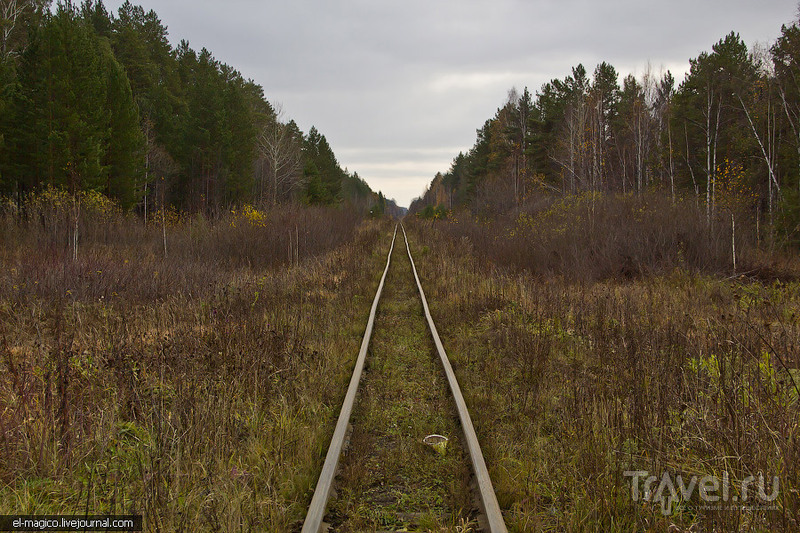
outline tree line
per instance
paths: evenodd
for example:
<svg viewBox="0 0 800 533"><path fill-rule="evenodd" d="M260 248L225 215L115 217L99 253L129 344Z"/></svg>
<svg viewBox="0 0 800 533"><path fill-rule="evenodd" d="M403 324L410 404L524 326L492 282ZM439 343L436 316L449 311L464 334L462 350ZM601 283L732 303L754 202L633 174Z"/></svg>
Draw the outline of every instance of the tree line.
<svg viewBox="0 0 800 533"><path fill-rule="evenodd" d="M463 207L488 216L515 211L542 191L562 195L589 191L638 194L656 188L674 197L692 195L711 219L734 204L768 223L790 242L800 245L800 56L800 28L797 22L782 27L781 35L771 48L755 47L750 51L737 33L731 33L691 61L689 73L678 86L670 71L655 74L649 66L642 76L626 75L621 84L615 67L603 61L590 75L580 63L564 78L546 82L534 96L526 88L520 93L512 88L504 105L477 131L477 141L469 151L458 155L447 172L437 174L423 196L413 203L410 211L433 217L445 216L450 209Z"/></svg>
<svg viewBox="0 0 800 533"><path fill-rule="evenodd" d="M175 48L169 42L167 29L155 12L125 1L116 15L108 12L101 0L85 0L79 6L68 0L51 9L49 0L0 0L0 194L22 203L28 195L50 187L63 189L74 195L87 191L100 192L148 217L148 212L166 206L213 215L243 202L266 206L287 202L328 205L349 204L365 213L380 199L358 175L341 168L325 136L312 127L307 134L266 99L262 87L214 57L205 47L197 52L184 40Z"/></svg>

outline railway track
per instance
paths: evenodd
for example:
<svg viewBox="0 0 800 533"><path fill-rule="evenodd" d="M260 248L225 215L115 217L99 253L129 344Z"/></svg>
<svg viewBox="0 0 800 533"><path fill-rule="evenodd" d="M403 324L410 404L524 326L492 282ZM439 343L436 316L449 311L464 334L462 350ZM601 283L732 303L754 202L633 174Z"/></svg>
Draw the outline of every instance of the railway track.
<svg viewBox="0 0 800 533"><path fill-rule="evenodd" d="M412 357L413 349L403 346L399 351L395 346L394 355L383 355L381 349L373 348L375 363L375 379L382 379L381 368L385 372L402 372L404 376L413 374L432 383L430 389L439 389L439 399L432 390L433 410L441 411L442 402L450 402L456 412L460 430L454 440L451 429L451 439L463 445L461 451L446 449L450 461L456 461L463 456L467 456L472 478L473 498L479 510L477 532L498 533L507 531L465 401L431 316L422 286L414 264L405 229L399 224L395 229L385 267L370 312L365 332L350 382L302 530L303 533L315 533L331 530L325 520L331 495L336 492L335 484L342 465L342 457L348 440L353 434L370 447L382 446L388 449L387 453L372 452L370 457L351 457L347 465L351 477L360 478L370 462L380 465L390 460L387 456L395 451L397 444L393 434L374 436L375 429L369 428L361 432L351 431L350 420L361 392L362 378L373 338L378 307L388 279L393 282L387 291L391 301L385 303L390 310L382 311L382 319L417 330L417 336L428 337L425 341L412 341L418 344L433 341L438 358L439 368L437 373L432 356L425 367L425 357ZM426 471L429 477L440 471L443 477L453 470L452 464L442 463L434 451L425 449L417 435L417 447L410 451L420 454L420 462L415 471ZM372 411L386 409L385 398L391 396L393 392L382 390L383 385L371 383L364 394L369 397ZM379 488L378 493L365 497L367 505L379 505L386 501L393 501L395 510L398 506L391 495L390 488ZM380 332L375 340L390 353L399 336ZM421 324L403 323L404 316L415 314L410 302L415 299L417 320L419 315L424 314L428 332ZM412 402L403 408L409 416L423 418ZM400 227L407 254L395 250ZM400 254L399 264L390 272L394 252ZM403 284L402 273L407 273L408 285L416 284L416 291ZM369 413L362 413L363 425L369 425ZM410 432L413 422L406 417L399 423L407 424ZM442 373L447 380L449 395L442 383ZM385 424L395 426L399 424L396 419ZM382 480L377 485L391 484L390 480ZM403 390L393 393L402 398L404 394ZM354 475L352 469L363 468ZM436 484L445 485L444 481L438 480ZM447 423L438 418L437 424ZM411 290L417 293L414 299ZM393 307L396 316L391 315Z"/></svg>

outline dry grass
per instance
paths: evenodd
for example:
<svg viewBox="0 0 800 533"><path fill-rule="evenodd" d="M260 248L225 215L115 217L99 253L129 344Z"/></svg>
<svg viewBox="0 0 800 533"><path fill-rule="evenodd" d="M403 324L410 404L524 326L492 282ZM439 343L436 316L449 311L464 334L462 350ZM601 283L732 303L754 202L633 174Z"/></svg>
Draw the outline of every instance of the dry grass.
<svg viewBox="0 0 800 533"><path fill-rule="evenodd" d="M530 270L504 269L500 254L473 244L473 238L447 239L457 229L421 223L415 230L420 272L429 291L432 311L467 398L499 498L511 531L796 531L800 526L800 405L797 394L800 383L800 283L711 277L675 267L660 275L637 275L634 280L578 281L595 275L557 277ZM646 470L661 479L663 473L704 476L729 474L732 495L739 495L746 476L767 475L766 494L770 494L773 476L779 477L779 496L772 502L761 501L769 510L703 508L696 489L692 500L675 502L667 517L655 501L632 501L630 470Z"/></svg>
<svg viewBox="0 0 800 533"><path fill-rule="evenodd" d="M0 232L0 513L142 512L147 530L293 530L304 515L349 377L388 246L387 227L336 211L288 210L254 216L238 214L219 220L164 218L168 225L144 225L114 212L86 209L81 213L78 259L72 260L70 211L46 205L20 214L6 207ZM636 232L621 223L641 215L616 208L584 218L542 208L508 224L418 225L410 240L432 310L466 396L510 530L591 531L797 531L800 527L800 401L800 286L788 266L780 279L728 278L726 236L684 234L668 229L693 228L676 216L644 215ZM655 501L632 501L628 470L689 475L730 475L732 495L749 475L779 476L779 494L764 510L703 508L701 500L678 501L666 516ZM743 222L741 268L777 269L771 259L752 245ZM539 265L555 251L561 260ZM584 248L586 233L600 240Z"/></svg>
<svg viewBox="0 0 800 533"><path fill-rule="evenodd" d="M673 199L658 192L640 196L593 193L562 197L538 196L506 216L490 219L477 219L465 213L457 213L448 220L435 223L438 229L455 240L466 239L478 255L502 267L525 271L541 279L557 277L585 282L609 279L631 279L668 274L677 269L692 273L727 275L746 273L767 278L794 276L798 265L786 266L786 260L776 254L766 229L757 225L749 211L743 208L720 208L709 220L704 206L694 198ZM734 242L737 265L734 269Z"/></svg>
<svg viewBox="0 0 800 533"><path fill-rule="evenodd" d="M21 221L8 212L0 229L0 483L0 513L144 513L146 530L290 530L304 515L349 376L385 252L384 227L332 210L288 210L266 213L266 220L246 220L239 216L216 221L174 219L167 227L168 254L163 255L163 228L114 214L102 219L94 213L82 213L78 260L73 262L65 212L30 213Z"/></svg>

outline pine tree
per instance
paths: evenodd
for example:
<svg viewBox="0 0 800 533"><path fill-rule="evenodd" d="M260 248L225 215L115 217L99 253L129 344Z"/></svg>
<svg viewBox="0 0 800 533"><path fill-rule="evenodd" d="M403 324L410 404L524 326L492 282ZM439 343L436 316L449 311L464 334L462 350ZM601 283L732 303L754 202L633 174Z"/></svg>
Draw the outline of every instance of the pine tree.
<svg viewBox="0 0 800 533"><path fill-rule="evenodd" d="M130 202L140 164L136 154L142 147L137 116L124 72L113 56L110 48L79 15L75 6L60 4L55 14L47 18L24 55L20 69L20 90L15 100L14 123L12 127L16 169L23 191L48 185L67 188L73 194L89 189L100 191L117 197L124 202Z"/></svg>
<svg viewBox="0 0 800 533"><path fill-rule="evenodd" d="M305 140L303 150L306 161L304 172L305 179L308 184L307 197L309 203L317 203L327 205L332 205L340 201L342 184L346 174L341 168L333 152L324 135L320 134L318 130L312 126Z"/></svg>
<svg viewBox="0 0 800 533"><path fill-rule="evenodd" d="M106 63L107 94L105 107L108 111L108 129L107 148L103 162L108 171L105 193L119 200L124 207L130 207L137 202L145 164L144 158L146 147L145 139L139 124L139 116L136 109L127 76L122 67L113 57L109 51L104 56Z"/></svg>

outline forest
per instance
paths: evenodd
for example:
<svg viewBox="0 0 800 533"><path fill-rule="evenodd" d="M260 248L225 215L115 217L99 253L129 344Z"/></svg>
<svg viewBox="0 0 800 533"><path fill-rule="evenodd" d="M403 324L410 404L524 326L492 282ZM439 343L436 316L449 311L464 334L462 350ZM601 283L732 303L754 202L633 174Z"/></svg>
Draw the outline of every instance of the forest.
<svg viewBox="0 0 800 533"><path fill-rule="evenodd" d="M457 155L448 171L437 174L423 196L414 202L410 210L428 218L459 218L454 214L465 209L484 218L515 218L541 211L542 197L578 196L593 193L618 198L656 194L673 202L687 201L700 211L708 229L723 218L730 227L732 212L741 217L741 223L756 227L753 240L767 238L796 248L800 241L800 29L797 22L781 28L781 35L771 47L754 46L751 50L735 31L690 61L689 73L678 85L671 71L656 72L649 64L641 76L625 75L622 80L614 66L602 61L591 74L582 63L572 68L568 76L545 83L534 96L529 90L510 90L504 104L477 131L477 139L471 150Z"/></svg>
<svg viewBox="0 0 800 533"><path fill-rule="evenodd" d="M133 209L146 219L162 208L214 216L242 203L268 207L287 202L321 205L353 204L360 212L385 208L385 201L356 174L341 168L325 136L313 127L306 134L265 97L263 88L230 66L220 62L206 48L196 51L184 40L175 48L169 43L167 29L156 13L126 1L117 14L109 13L101 1L87 0L78 5L66 0L51 8L49 0L15 0L0 3L2 26L0 49L0 194L21 205L29 196L51 188L67 191L73 198L88 192L102 193L125 209Z"/></svg>

